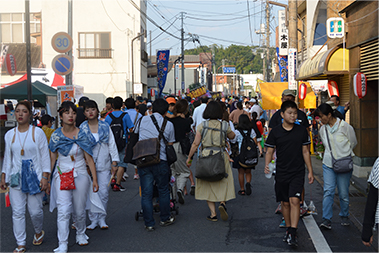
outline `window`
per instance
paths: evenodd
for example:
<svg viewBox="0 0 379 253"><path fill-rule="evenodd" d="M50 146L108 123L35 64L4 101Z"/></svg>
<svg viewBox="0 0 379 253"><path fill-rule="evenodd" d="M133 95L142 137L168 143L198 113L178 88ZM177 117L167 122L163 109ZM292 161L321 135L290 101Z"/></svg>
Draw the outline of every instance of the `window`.
<svg viewBox="0 0 379 253"><path fill-rule="evenodd" d="M112 53L111 44L111 32L91 32L93 33L87 32L89 33L79 33L79 46L78 50L79 54L79 58L112 58L111 51Z"/></svg>
<svg viewBox="0 0 379 253"><path fill-rule="evenodd" d="M25 38L24 34L25 32L25 22L24 17L25 17L24 13L0 13L0 41L7 43L25 43ZM34 13L30 15L30 33L40 33L40 20L35 17L41 15L38 13ZM36 43L36 38L31 37L31 43Z"/></svg>

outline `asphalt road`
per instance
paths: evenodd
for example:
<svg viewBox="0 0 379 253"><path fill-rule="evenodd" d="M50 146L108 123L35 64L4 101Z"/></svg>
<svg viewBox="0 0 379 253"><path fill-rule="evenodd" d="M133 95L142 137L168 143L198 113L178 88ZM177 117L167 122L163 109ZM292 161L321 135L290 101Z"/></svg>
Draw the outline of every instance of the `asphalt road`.
<svg viewBox="0 0 379 253"><path fill-rule="evenodd" d="M322 180L316 181L311 187L306 180L305 188L307 204L311 199L315 204L319 215L310 215L299 222L298 235L299 247L294 249L281 240L286 230L278 227L281 220L281 215L273 214L277 206L274 191L274 178L266 179L263 172L264 161L261 157L257 169L253 171L252 189L252 195L248 196L236 195L236 199L229 201L227 205L229 216L229 220L225 222L220 219L217 223L206 220L209 210L205 201L197 201L194 197L189 195L185 196L185 205L179 205L179 213L176 217L176 223L167 227L159 227L159 214L155 215L157 225L154 232L145 232L143 219L135 220L135 215L140 209L139 180L128 179L121 184L128 189L124 192L110 192L107 223L110 229L106 230L95 229L86 233L90 237L88 246L80 246L75 243L75 231L71 230L69 238L69 252L76 252L239 252L313 252L317 251L350 252L377 252L376 248L363 246L360 237L360 229L354 223L347 227L341 227L338 216L339 208L336 203L333 208L334 217L332 221L332 230L325 231L318 228L322 220ZM34 233L29 215L27 215L27 243L26 247L28 252L50 252L58 246L56 216L56 209L52 214L48 210L48 206L44 206L44 229L46 233L44 243L39 246L32 246L33 233ZM12 228L11 208L4 208L4 194L1 194L1 231L0 252L11 252L16 246ZM233 170L236 194L239 189L237 177L237 170ZM360 207L353 208L364 209L364 203L359 203ZM320 164L312 159L315 168ZM128 173L131 177L133 172L129 169ZM191 186L188 181L187 187ZM196 165L195 160L192 167ZM320 171L319 167L315 171Z"/></svg>

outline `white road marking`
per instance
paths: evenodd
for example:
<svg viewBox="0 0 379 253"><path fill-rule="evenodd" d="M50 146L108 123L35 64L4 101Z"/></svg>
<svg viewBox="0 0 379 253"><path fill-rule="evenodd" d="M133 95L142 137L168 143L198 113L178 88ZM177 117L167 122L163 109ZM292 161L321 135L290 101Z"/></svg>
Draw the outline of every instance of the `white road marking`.
<svg viewBox="0 0 379 253"><path fill-rule="evenodd" d="M307 230L311 238L317 252L332 252L332 251L327 242L325 238L321 232L319 227L315 221L312 215L310 215L303 218L302 219Z"/></svg>

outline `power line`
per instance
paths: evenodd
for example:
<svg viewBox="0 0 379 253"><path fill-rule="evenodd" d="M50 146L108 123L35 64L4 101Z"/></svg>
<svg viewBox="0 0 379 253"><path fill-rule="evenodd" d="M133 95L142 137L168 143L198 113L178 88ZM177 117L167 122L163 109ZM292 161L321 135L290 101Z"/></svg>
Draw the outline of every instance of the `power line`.
<svg viewBox="0 0 379 253"><path fill-rule="evenodd" d="M151 43L164 33L163 30L160 34L153 39L147 43L145 44L147 44ZM175 22L178 18L177 16L174 21L170 24L170 26L165 29L169 29Z"/></svg>
<svg viewBox="0 0 379 253"><path fill-rule="evenodd" d="M159 29L175 38L180 40L182 39L178 37L167 31L161 27L152 19L146 15L146 13L141 10L140 9L132 0L129 0L130 3L143 15L154 25L158 27Z"/></svg>
<svg viewBox="0 0 379 253"><path fill-rule="evenodd" d="M238 42L227 40L216 38L208 36L197 34L199 36L212 39L226 42L238 44L244 45L248 45L250 44Z"/></svg>
<svg viewBox="0 0 379 253"><path fill-rule="evenodd" d="M237 17L233 18L223 19L208 19L200 18L192 17L188 15L187 14L187 18L196 20L207 21L227 21L239 19L244 19L248 17L248 16Z"/></svg>

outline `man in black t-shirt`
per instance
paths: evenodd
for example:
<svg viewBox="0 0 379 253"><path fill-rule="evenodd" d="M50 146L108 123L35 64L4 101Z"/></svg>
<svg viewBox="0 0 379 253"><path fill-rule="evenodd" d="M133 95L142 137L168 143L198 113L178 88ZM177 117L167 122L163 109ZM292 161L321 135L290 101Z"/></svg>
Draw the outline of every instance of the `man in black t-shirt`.
<svg viewBox="0 0 379 253"><path fill-rule="evenodd" d="M296 232L300 215L300 201L304 183L305 170L304 161L309 171L308 176L309 183L312 184L314 180L312 165L308 147L310 140L306 128L303 126L295 124L297 117L298 108L294 101L284 101L281 106L281 116L283 119L283 123L273 128L269 135L265 145L267 149L265 160L265 173L268 174L270 173L269 165L274 151L276 148L277 160L276 165L275 184L276 200L281 203L283 214L287 228L286 234L284 238L285 242L292 246L297 246L297 239Z"/></svg>
<svg viewBox="0 0 379 253"><path fill-rule="evenodd" d="M81 123L85 121L86 119L85 115L84 114L83 105L84 107L85 102L89 100L89 98L85 96L82 96L79 100L79 104L78 102L79 108L78 106L77 110L76 127L79 127Z"/></svg>

